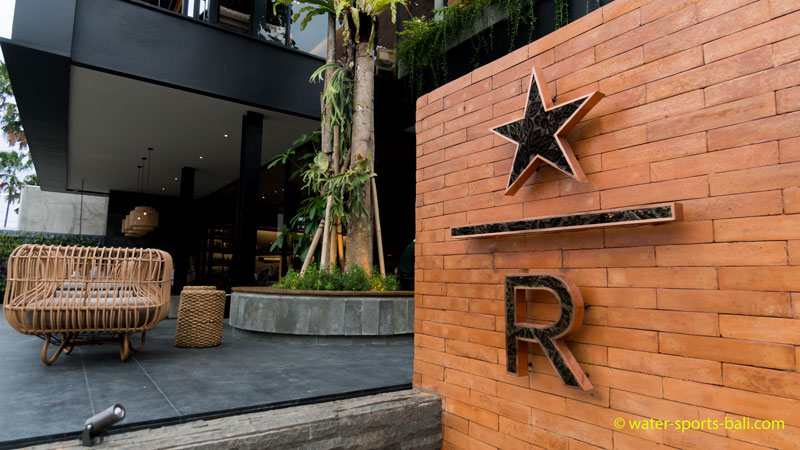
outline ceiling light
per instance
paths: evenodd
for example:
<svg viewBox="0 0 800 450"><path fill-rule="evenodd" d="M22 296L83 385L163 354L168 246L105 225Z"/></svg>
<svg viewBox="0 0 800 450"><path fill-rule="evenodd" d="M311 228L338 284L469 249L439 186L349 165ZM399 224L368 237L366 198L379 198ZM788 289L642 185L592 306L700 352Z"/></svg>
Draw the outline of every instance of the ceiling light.
<svg viewBox="0 0 800 450"><path fill-rule="evenodd" d="M167 190L165 189L167 188L162 186L161 189L163 191Z"/></svg>
<svg viewBox="0 0 800 450"><path fill-rule="evenodd" d="M223 134L224 138L228 138L229 136L229 134L225 133L227 134Z"/></svg>
<svg viewBox="0 0 800 450"><path fill-rule="evenodd" d="M205 158L203 156L199 156L199 159L202 160Z"/></svg>
<svg viewBox="0 0 800 450"><path fill-rule="evenodd" d="M262 199L265 199L267 197L263 196L262 195Z"/></svg>
<svg viewBox="0 0 800 450"><path fill-rule="evenodd" d="M174 177L174 181L178 181L180 179L178 177Z"/></svg>

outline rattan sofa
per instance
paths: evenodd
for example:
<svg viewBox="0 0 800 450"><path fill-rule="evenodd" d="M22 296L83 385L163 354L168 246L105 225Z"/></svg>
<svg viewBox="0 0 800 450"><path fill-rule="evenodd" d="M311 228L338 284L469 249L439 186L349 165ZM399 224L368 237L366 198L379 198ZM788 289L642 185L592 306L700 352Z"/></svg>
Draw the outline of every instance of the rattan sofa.
<svg viewBox="0 0 800 450"><path fill-rule="evenodd" d="M15 249L9 258L7 280L3 309L8 323L19 332L44 337L41 359L46 364L52 364L62 352L69 354L76 345L111 343L120 345L120 354L123 361L134 351L140 350L144 345L146 333L168 315L173 260L167 252L155 249L33 245L25 244ZM142 333L141 345L133 349L130 340L130 334ZM55 353L48 358L47 351L51 340L59 345Z"/></svg>

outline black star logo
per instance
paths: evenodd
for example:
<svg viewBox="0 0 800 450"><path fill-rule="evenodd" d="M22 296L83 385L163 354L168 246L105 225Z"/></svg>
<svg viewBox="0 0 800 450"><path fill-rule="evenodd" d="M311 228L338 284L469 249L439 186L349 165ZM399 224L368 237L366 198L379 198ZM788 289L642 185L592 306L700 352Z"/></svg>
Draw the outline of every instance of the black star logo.
<svg viewBox="0 0 800 450"><path fill-rule="evenodd" d="M506 195L514 195L542 162L546 163L581 182L585 182L586 178L565 137L572 129L605 94L595 92L565 103L554 105L548 90L547 84L540 69L534 66L531 78L528 98L523 118L497 127L491 130L517 145L507 186Z"/></svg>

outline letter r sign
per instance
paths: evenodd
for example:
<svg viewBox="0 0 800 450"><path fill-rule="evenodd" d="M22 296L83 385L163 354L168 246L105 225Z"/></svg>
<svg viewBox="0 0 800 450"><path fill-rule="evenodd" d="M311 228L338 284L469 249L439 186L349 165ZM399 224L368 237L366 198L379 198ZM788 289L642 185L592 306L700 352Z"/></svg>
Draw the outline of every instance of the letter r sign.
<svg viewBox="0 0 800 450"><path fill-rule="evenodd" d="M594 388L562 338L577 330L583 322L583 301L577 286L570 280L562 276L549 274L529 274L529 275L506 276L505 292L506 306L506 340L507 372L526 377L528 373L528 343L537 341L566 386L577 387L587 391ZM527 310L525 298L525 290L545 290L551 292L560 304L560 316L554 324L548 326L526 322Z"/></svg>

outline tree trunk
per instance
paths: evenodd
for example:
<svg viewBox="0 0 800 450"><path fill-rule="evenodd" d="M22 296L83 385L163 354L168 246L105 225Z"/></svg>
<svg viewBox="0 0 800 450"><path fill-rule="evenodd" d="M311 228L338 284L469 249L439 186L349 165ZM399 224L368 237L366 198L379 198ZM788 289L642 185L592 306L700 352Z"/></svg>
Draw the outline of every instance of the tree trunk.
<svg viewBox="0 0 800 450"><path fill-rule="evenodd" d="M351 147L351 167L355 166L356 159L360 157L367 160L368 166L372 170L374 153L374 110L373 106L374 84L374 61L370 55L368 42L359 42L356 47L354 78L354 106ZM370 225L372 221L371 192L370 183L367 183L362 194L363 202L366 206L367 216L360 220L349 218L347 230L347 243L345 256L347 269L357 264L369 271L372 265L373 249L372 229ZM362 27L370 26L369 22L362 25Z"/></svg>
<svg viewBox="0 0 800 450"><path fill-rule="evenodd" d="M326 155L330 155L332 151L331 143L332 139L332 132L330 124L328 120L331 114L331 109L329 105L325 107L321 128L321 149ZM336 41L335 18L333 14L328 13L327 38L326 64L335 62ZM328 68L325 72L324 89L326 89L333 72L333 68Z"/></svg>
<svg viewBox="0 0 800 450"><path fill-rule="evenodd" d="M10 198L7 203L7 208L5 216L4 227L4 228L7 227L7 223L11 202Z"/></svg>

